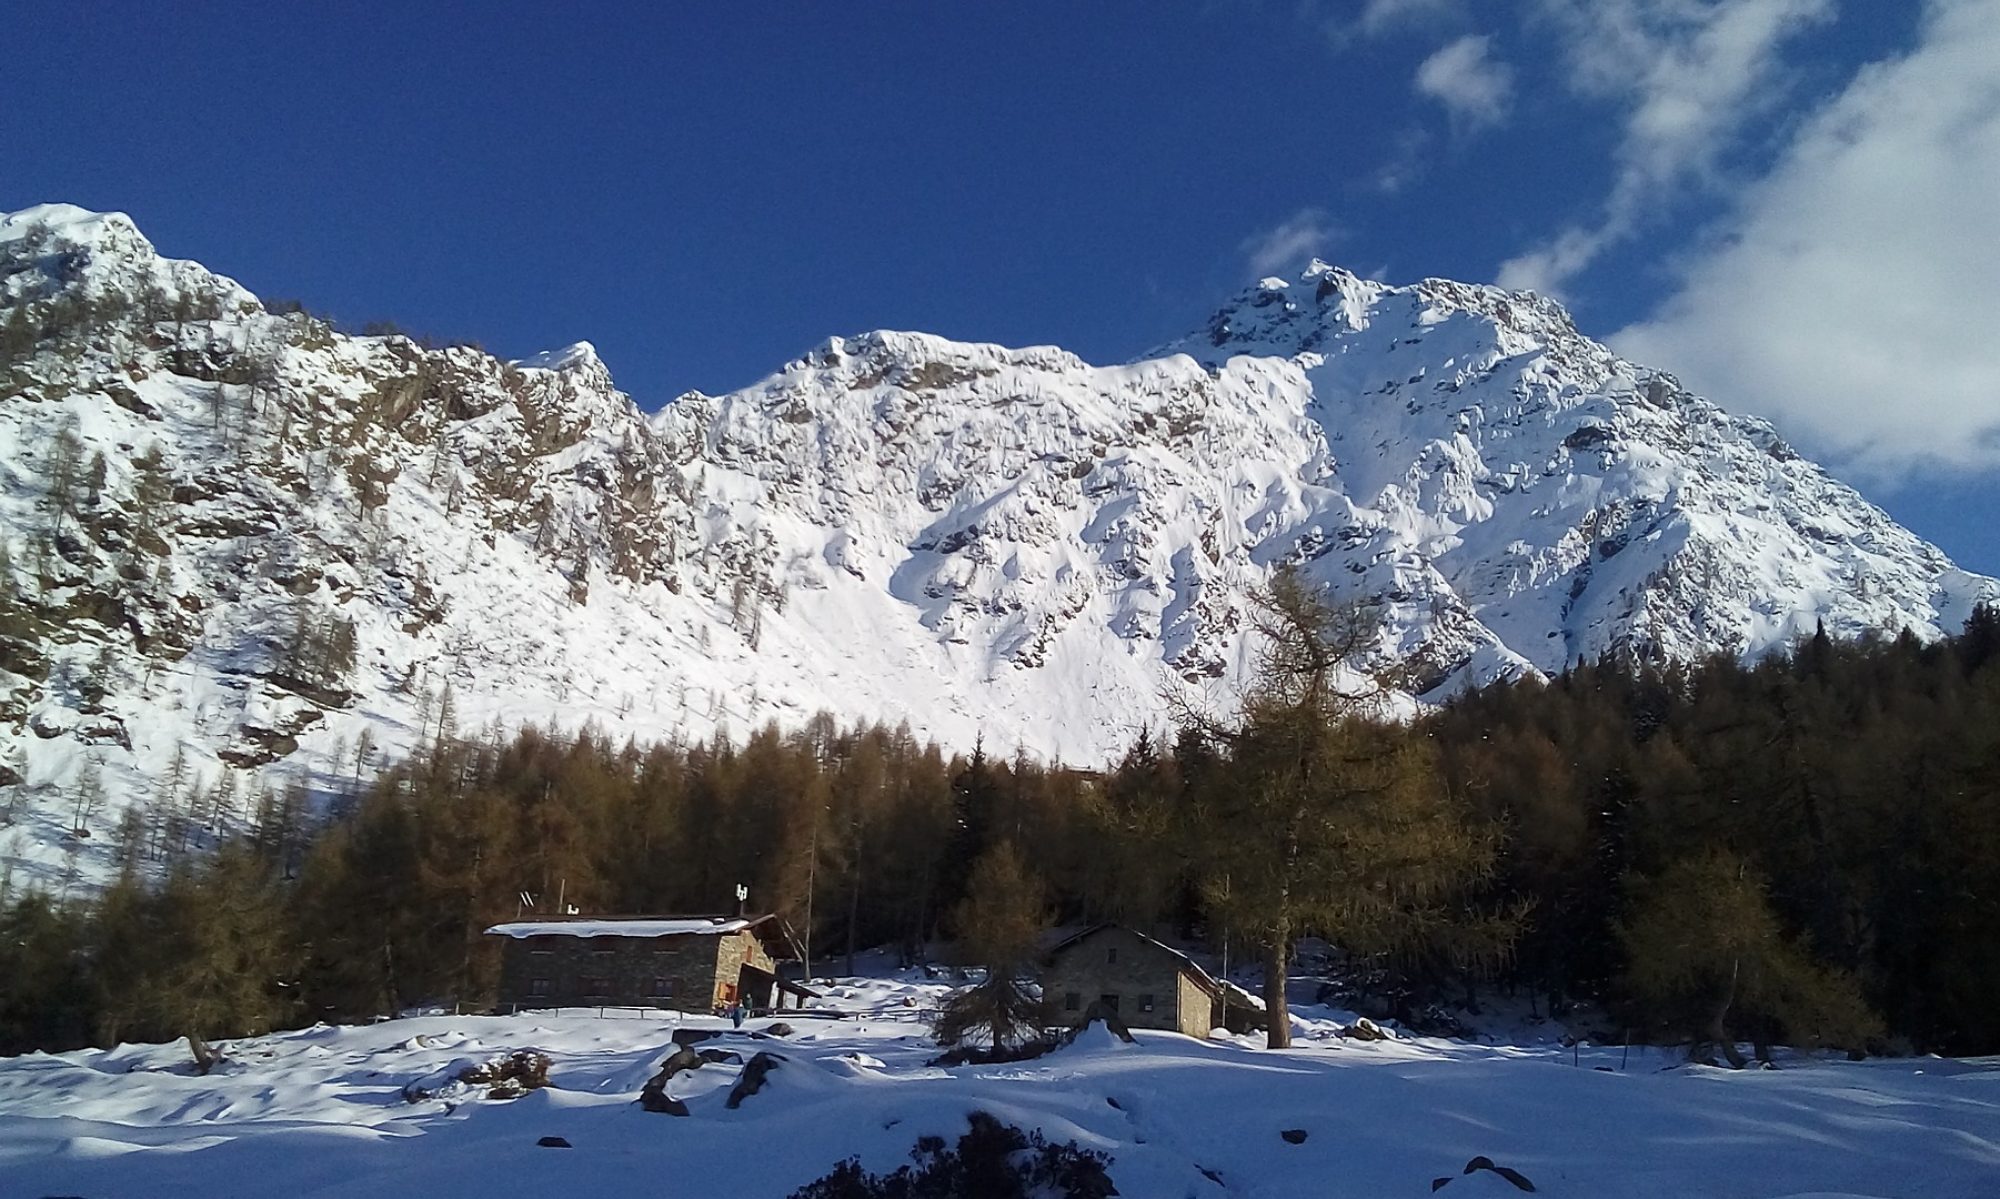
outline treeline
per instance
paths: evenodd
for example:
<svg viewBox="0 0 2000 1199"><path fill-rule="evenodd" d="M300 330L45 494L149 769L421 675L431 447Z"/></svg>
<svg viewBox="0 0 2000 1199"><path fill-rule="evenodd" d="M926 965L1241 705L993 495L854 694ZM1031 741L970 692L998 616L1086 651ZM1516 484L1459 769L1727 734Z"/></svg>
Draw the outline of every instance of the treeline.
<svg viewBox="0 0 2000 1199"><path fill-rule="evenodd" d="M1730 1029L1768 1037L1786 989L1812 992L1816 980L1849 980L1852 994L1802 994L1793 1006L1861 1002L1892 1033L1921 1048L1957 1054L2000 1050L2000 707L2000 613L1982 607L1960 635L1927 645L1910 635L1834 642L1821 631L1788 653L1748 667L1720 657L1690 669L1585 665L1555 680L1492 687L1463 697L1426 720L1453 790L1506 833L1492 885L1497 898L1532 906L1504 978L1563 1002L1604 999L1640 1035L1714 1029L1713 1015L1733 998L1726 973L1737 967L1735 1002L1759 1011L1725 1011ZM1796 1020L1832 1020L1837 1013L1799 1011Z"/></svg>
<svg viewBox="0 0 2000 1199"><path fill-rule="evenodd" d="M481 930L524 910L652 913L732 911L738 882L805 937L817 973L841 970L856 950L890 944L914 961L968 918L967 882L998 854L1017 860L1041 922L1120 921L1285 966L1299 938L1327 938L1349 999L1415 1020L1432 1004L1511 990L1560 1015L1587 1001L1609 1034L1709 1045L1804 1043L1976 1053L2000 1047L2000 617L1982 610L1959 638L1831 641L1822 635L1752 667L1719 658L1688 669L1586 665L1553 680L1487 687L1404 727L1372 721L1330 681L1352 623L1297 601L1250 701L1227 723L1190 713L1168 737L1143 736L1106 771L985 754L949 755L899 729L842 726L824 715L800 730L653 747L527 729L509 738L444 736L317 821L304 820L297 797L246 800L244 823L211 852L171 858L164 879L147 879L143 857L93 903L15 894L0 904L0 1052L129 1039L232 1035L320 1020L360 1019L422 1003L489 1003L497 961Z"/></svg>

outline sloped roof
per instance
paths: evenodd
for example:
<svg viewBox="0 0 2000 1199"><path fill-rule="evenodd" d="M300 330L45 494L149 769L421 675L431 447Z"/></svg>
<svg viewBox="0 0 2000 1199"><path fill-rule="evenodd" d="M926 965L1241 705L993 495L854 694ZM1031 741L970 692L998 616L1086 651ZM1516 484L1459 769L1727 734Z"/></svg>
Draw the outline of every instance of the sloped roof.
<svg viewBox="0 0 2000 1199"><path fill-rule="evenodd" d="M1077 931L1054 944L1045 951L1045 956L1054 958L1099 933L1109 930L1119 930L1160 950L1171 957L1192 980L1212 997L1221 998L1228 994L1231 1002L1242 1003L1246 998L1261 1009L1262 1004L1242 988L1215 979L1187 953L1127 926L1105 921Z"/></svg>
<svg viewBox="0 0 2000 1199"><path fill-rule="evenodd" d="M650 938L655 937L728 934L749 929L775 918L767 915L739 917L658 917L568 918L502 923L488 928L485 934L518 939L545 936Z"/></svg>
<svg viewBox="0 0 2000 1199"><path fill-rule="evenodd" d="M799 982L787 979L772 971L766 971L752 965L745 964L744 969L769 977L777 989L796 996L802 1000L818 1000L823 998L822 994L810 989Z"/></svg>
<svg viewBox="0 0 2000 1199"><path fill-rule="evenodd" d="M1223 991L1226 1002L1260 1012L1266 1010L1264 999L1232 982L1223 979L1219 984Z"/></svg>

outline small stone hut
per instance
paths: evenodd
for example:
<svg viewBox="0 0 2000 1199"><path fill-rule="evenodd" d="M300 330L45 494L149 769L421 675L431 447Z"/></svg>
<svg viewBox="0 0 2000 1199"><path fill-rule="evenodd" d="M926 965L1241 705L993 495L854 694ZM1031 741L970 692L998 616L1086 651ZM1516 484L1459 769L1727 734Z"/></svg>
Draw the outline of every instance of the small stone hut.
<svg viewBox="0 0 2000 1199"><path fill-rule="evenodd" d="M815 993L777 975L776 960L792 956L782 922L771 914L733 917L577 917L510 922L493 926L485 933L503 939L499 998L500 1010L573 1006L631 1006L668 1008L705 1013L740 1003L753 1010L781 1007L786 994L801 1002Z"/></svg>
<svg viewBox="0 0 2000 1199"><path fill-rule="evenodd" d="M1066 1024L1081 1024L1085 1012L1098 1002L1114 1010L1128 1027L1175 1031L1205 1039L1218 1026L1241 1032L1262 1022L1261 1004L1242 989L1216 980L1186 954L1148 936L1117 924L1099 924L1071 935L1047 950L1042 978L1043 994Z"/></svg>

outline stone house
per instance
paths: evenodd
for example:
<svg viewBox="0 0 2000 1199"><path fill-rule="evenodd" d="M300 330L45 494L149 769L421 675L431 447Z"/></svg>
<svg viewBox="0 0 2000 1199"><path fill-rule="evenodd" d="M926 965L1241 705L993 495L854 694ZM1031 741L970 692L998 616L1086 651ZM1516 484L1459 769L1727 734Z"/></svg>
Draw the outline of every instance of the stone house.
<svg viewBox="0 0 2000 1199"><path fill-rule="evenodd" d="M1185 953L1119 924L1099 924L1071 935L1048 949L1042 976L1043 995L1063 1022L1075 1026L1094 1003L1113 1008L1128 1027L1175 1031L1205 1039L1216 1026L1241 1032L1262 1022L1261 1004L1241 988L1217 981Z"/></svg>
<svg viewBox="0 0 2000 1199"><path fill-rule="evenodd" d="M486 930L487 935L503 938L499 996L499 1010L577 1006L636 1006L669 1008L706 1013L740 1003L753 1010L781 1007L786 994L800 1002L817 995L777 974L776 960L791 956L788 933L775 915L743 916L558 918L502 923Z"/></svg>

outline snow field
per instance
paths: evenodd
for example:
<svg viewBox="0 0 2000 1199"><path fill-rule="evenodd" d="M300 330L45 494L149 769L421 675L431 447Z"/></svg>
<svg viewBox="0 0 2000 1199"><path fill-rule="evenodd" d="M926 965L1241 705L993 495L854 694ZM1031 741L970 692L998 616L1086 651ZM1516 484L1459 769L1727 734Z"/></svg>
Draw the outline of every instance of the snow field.
<svg viewBox="0 0 2000 1199"><path fill-rule="evenodd" d="M1495 1174L1458 1175L1479 1154L1524 1173L1541 1195L1607 1197L1994 1196L2000 1175L2000 1059L1787 1060L1781 1070L1733 1072L1681 1065L1666 1051L1603 1048L1488 1046L1416 1038L1366 1044L1329 1039L1342 1014L1308 1007L1299 1016L1300 1048L1270 1053L1246 1037L1206 1042L1140 1031L1136 1046L1092 1034L1037 1061L984 1067L933 1068L920 1017L948 988L907 978L840 979L827 987L827 1016L784 1014L795 1036L759 1039L712 1019L628 1012L414 1017L355 1027L320 1027L224 1043L228 1061L208 1077L193 1076L184 1043L0 1059L0 1192L11 1194L289 1196L546 1194L583 1197L716 1193L778 1199L853 1154L874 1171L893 1169L922 1134L955 1139L974 1110L1112 1155L1111 1177L1125 1196L1426 1196L1435 1177L1454 1176L1444 1196L1517 1194ZM691 1109L689 1119L644 1112L635 1099L681 1027L719 1032L699 1045L787 1058L737 1111L723 1105L741 1067L716 1063L674 1078L669 1091ZM402 1098L405 1084L519 1048L551 1057L550 1087L507 1102L462 1085L415 1105ZM537 1146L549 1135L569 1141L569 1150Z"/></svg>

